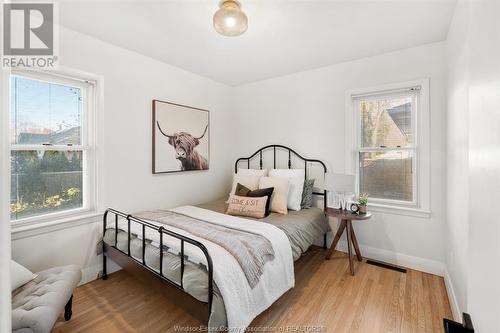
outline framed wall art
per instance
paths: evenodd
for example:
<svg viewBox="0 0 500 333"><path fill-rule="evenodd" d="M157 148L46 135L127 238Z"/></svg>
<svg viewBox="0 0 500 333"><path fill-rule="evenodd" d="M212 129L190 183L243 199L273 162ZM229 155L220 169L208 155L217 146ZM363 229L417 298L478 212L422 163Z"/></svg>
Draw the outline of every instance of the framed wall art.
<svg viewBox="0 0 500 333"><path fill-rule="evenodd" d="M210 158L210 134L209 111L202 109L192 107L158 100L153 100L152 105L152 154L153 158L152 165L153 174L200 170L208 170Z"/></svg>

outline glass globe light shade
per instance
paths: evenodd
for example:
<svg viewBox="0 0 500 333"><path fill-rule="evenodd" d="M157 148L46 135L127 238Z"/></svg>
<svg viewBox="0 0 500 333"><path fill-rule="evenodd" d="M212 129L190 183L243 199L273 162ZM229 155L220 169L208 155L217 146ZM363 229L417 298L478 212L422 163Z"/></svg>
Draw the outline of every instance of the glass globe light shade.
<svg viewBox="0 0 500 333"><path fill-rule="evenodd" d="M237 1L233 0L226 0L221 2L219 10L214 14L213 19L213 24L216 31L222 35L227 36L237 36L243 34L247 30L248 26L248 19L245 13L241 9L241 5Z"/></svg>

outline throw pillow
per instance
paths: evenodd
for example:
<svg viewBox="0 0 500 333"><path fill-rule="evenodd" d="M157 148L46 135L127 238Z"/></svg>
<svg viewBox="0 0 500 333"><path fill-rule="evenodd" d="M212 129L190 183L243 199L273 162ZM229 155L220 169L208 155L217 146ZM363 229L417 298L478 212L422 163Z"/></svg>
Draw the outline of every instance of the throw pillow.
<svg viewBox="0 0 500 333"><path fill-rule="evenodd" d="M255 190L259 188L259 181L261 177L262 176L249 176L237 174L236 173L233 177L233 182L231 192L229 193L229 197L231 196L230 195L234 194L238 183L239 183L245 186L251 190ZM226 203L229 203L229 198L228 200Z"/></svg>
<svg viewBox="0 0 500 333"><path fill-rule="evenodd" d="M274 189L273 187L269 188L253 190L253 191L249 189L243 185L238 183L236 189L235 194L239 196L252 197L261 197L266 196L267 198L266 207L266 211L265 216L268 216L270 213L271 199Z"/></svg>
<svg viewBox="0 0 500 333"><path fill-rule="evenodd" d="M271 197L271 205L270 209L274 212L284 214L288 214L287 205L287 201L289 186L289 182L288 178L278 177L261 177L259 184L259 189L263 189L273 187L274 191Z"/></svg>
<svg viewBox="0 0 500 333"><path fill-rule="evenodd" d="M301 202L305 176L305 169L272 169L269 173L269 177L285 177L289 179L289 188L287 200L287 207L292 210L299 211L301 208Z"/></svg>
<svg viewBox="0 0 500 333"><path fill-rule="evenodd" d="M32 280L37 276L23 266L12 260L11 261L10 269L11 279L11 291L13 291L18 288L24 285Z"/></svg>
<svg viewBox="0 0 500 333"><path fill-rule="evenodd" d="M312 205L313 191L315 179L309 179L305 180L304 185L301 203L301 208L304 209L311 208Z"/></svg>
<svg viewBox="0 0 500 333"><path fill-rule="evenodd" d="M266 203L268 199L267 196L259 197L246 197L234 195L231 195L229 201L228 210L227 208L226 214L230 215L250 217L257 218L261 218L265 217Z"/></svg>

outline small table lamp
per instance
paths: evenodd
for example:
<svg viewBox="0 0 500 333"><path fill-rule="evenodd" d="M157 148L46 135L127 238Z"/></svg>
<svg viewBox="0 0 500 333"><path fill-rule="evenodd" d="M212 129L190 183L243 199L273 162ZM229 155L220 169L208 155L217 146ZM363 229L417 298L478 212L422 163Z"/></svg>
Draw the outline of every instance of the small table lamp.
<svg viewBox="0 0 500 333"><path fill-rule="evenodd" d="M344 197L346 193L355 192L355 175L343 174L327 173L325 179L325 187L327 191L341 193ZM348 209L345 207L341 199L340 206L341 209Z"/></svg>

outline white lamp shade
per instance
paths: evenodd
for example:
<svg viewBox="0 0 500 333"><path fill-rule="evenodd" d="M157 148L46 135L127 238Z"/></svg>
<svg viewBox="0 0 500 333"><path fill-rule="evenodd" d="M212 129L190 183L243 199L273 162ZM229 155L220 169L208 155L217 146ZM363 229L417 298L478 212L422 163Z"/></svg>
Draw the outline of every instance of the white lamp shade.
<svg viewBox="0 0 500 333"><path fill-rule="evenodd" d="M328 191L335 192L355 192L355 176L353 175L345 174L327 173L325 179L325 186Z"/></svg>

